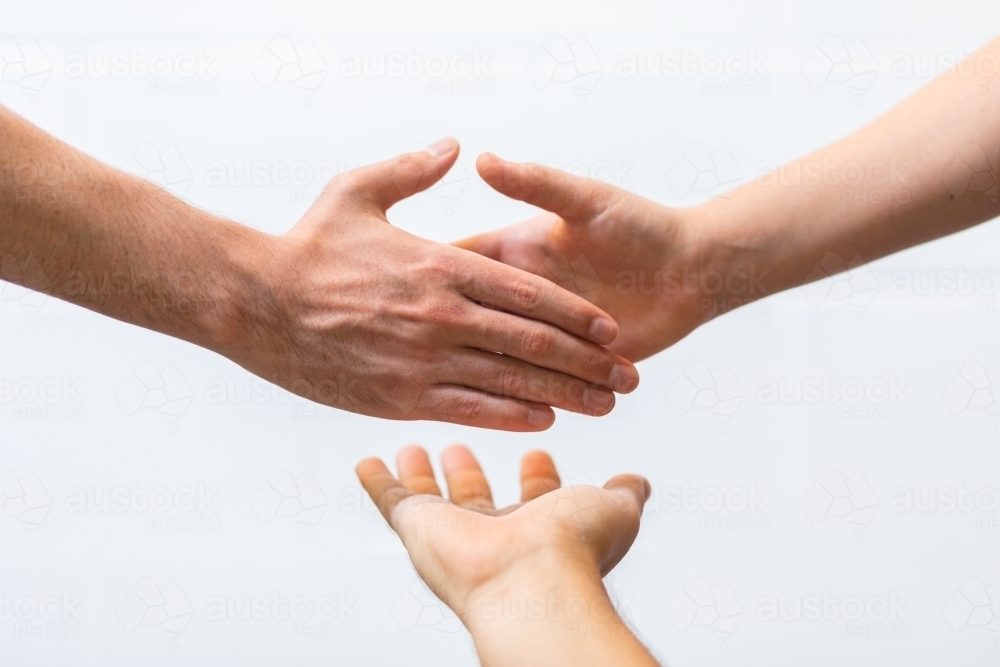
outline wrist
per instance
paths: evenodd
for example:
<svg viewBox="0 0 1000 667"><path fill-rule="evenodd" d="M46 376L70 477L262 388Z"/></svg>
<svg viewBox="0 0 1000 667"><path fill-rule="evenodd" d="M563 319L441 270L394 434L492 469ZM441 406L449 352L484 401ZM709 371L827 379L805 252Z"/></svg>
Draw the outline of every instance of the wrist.
<svg viewBox="0 0 1000 667"><path fill-rule="evenodd" d="M470 597L461 618L471 633L483 667L504 667L508 665L556 667L562 665L581 667L592 665L652 665L656 664L618 614L604 586L598 568L585 556L547 550L517 564L477 589Z"/></svg>
<svg viewBox="0 0 1000 667"><path fill-rule="evenodd" d="M772 281L774 270L771 254L772 241L768 239L749 221L741 217L740 212L730 199L716 198L697 207L682 211L687 220L683 228L692 230L691 242L693 261L698 268L703 308L706 322L717 316L766 297L776 291Z"/></svg>
<svg viewBox="0 0 1000 667"><path fill-rule="evenodd" d="M269 294L263 261L270 236L249 227L227 220L216 218L210 222L216 227L216 263L206 269L207 278L204 287L208 292L205 297L207 306L199 310L195 327L200 339L191 341L232 359L249 346L248 332L253 330L252 324L267 309L265 295Z"/></svg>

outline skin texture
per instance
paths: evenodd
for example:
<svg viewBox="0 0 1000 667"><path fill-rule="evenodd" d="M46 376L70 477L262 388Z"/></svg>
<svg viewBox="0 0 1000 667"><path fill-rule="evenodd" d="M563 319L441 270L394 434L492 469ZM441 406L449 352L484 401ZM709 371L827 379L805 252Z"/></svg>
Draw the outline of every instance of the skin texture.
<svg viewBox="0 0 1000 667"><path fill-rule="evenodd" d="M190 341L226 356L253 373L306 398L341 409L391 419L430 419L511 431L539 431L554 423L554 407L600 416L614 408L614 391L630 392L639 384L633 364L603 347L619 334L616 323L592 303L537 277L470 252L418 238L388 223L386 212L394 204L433 185L451 168L458 156L458 143L448 138L426 149L345 173L332 180L299 223L283 236L271 236L189 206L155 185L112 169L67 146L0 106L0 278L55 296L117 319Z"/></svg>
<svg viewBox="0 0 1000 667"><path fill-rule="evenodd" d="M1000 176L1000 42L998 38L859 132L701 206L675 210L598 181L582 178L537 165L505 162L487 153L476 162L480 174L496 191L548 211L515 226L460 241L456 245L532 272L589 296L598 293L594 303L616 319L622 332L610 348L635 362L668 347L708 320L757 299L961 230L1000 215L997 187Z"/></svg>
<svg viewBox="0 0 1000 667"><path fill-rule="evenodd" d="M635 475L616 475L601 488L584 485L562 488L552 459L542 451L526 454L521 465L521 502L505 508L495 508L488 483L477 461L466 447L457 444L442 452L442 465L450 500L444 500L426 452L418 446L405 447L397 456L398 478L379 459L367 459L356 466L359 480L402 541L422 580L460 617L472 635L484 667L621 665L642 666L657 664L617 614L601 580L623 558L637 536L642 508L651 491L647 480Z"/></svg>

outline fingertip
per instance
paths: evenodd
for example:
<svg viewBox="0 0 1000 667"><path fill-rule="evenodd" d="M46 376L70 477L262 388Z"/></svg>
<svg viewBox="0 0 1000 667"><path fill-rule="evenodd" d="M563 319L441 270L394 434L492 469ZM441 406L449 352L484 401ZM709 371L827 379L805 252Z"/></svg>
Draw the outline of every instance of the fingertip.
<svg viewBox="0 0 1000 667"><path fill-rule="evenodd" d="M425 150L440 161L454 154L456 157L460 149L460 144L454 137L445 137L431 144L431 145Z"/></svg>
<svg viewBox="0 0 1000 667"><path fill-rule="evenodd" d="M476 164L477 171L486 182L492 185L491 179L495 176L502 164L502 160L491 152L484 152L477 157Z"/></svg>
<svg viewBox="0 0 1000 667"><path fill-rule="evenodd" d="M522 457L521 464L521 474L523 478L545 477L554 475L558 477L554 461L550 455L546 452L541 450L533 450L528 452Z"/></svg>
<svg viewBox="0 0 1000 667"><path fill-rule="evenodd" d="M356 474L361 481L369 478L374 475L384 472L388 472L387 468L382 460L376 457L370 457L361 461L356 465L355 470Z"/></svg>
<svg viewBox="0 0 1000 667"><path fill-rule="evenodd" d="M616 340L620 332L619 327L615 321L609 317L603 315L594 318L591 322L589 329L593 342L603 345L607 345Z"/></svg>
<svg viewBox="0 0 1000 667"><path fill-rule="evenodd" d="M474 455L468 447L461 443L455 443L448 446L442 451L441 456L442 465L447 470L463 467L468 467L468 463L478 466Z"/></svg>
<svg viewBox="0 0 1000 667"><path fill-rule="evenodd" d="M527 417L527 422L530 430L537 431L541 431L546 430L554 424L555 418L555 414L551 407L545 406L537 406L529 409Z"/></svg>

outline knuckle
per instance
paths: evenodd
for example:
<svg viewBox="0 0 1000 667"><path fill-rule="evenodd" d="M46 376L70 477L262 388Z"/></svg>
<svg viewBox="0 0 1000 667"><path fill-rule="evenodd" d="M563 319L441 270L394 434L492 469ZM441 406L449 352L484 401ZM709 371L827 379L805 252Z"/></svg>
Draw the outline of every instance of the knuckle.
<svg viewBox="0 0 1000 667"><path fill-rule="evenodd" d="M439 252L432 252L427 258L425 268L430 278L438 282L443 282L451 284L458 273L457 262L455 257L449 252Z"/></svg>
<svg viewBox="0 0 1000 667"><path fill-rule="evenodd" d="M520 341L522 349L532 355L539 356L547 355L552 349L554 342L552 335L548 331L533 329L525 329L520 336Z"/></svg>
<svg viewBox="0 0 1000 667"><path fill-rule="evenodd" d="M500 391L503 396L519 396L524 389L526 384L526 377L522 370L514 368L505 368L500 371L497 379Z"/></svg>
<svg viewBox="0 0 1000 667"><path fill-rule="evenodd" d="M510 284L509 291L512 299L519 307L530 310L537 308L540 304L543 297L542 292L538 284L523 278L518 278Z"/></svg>
<svg viewBox="0 0 1000 667"><path fill-rule="evenodd" d="M459 299L436 298L429 300L423 308L422 319L427 322L448 327L452 326L464 320L466 313L466 307Z"/></svg>
<svg viewBox="0 0 1000 667"><path fill-rule="evenodd" d="M486 406L482 399L476 396L464 396L458 399L455 407L457 415L461 418L468 420L477 420L484 416L486 411Z"/></svg>

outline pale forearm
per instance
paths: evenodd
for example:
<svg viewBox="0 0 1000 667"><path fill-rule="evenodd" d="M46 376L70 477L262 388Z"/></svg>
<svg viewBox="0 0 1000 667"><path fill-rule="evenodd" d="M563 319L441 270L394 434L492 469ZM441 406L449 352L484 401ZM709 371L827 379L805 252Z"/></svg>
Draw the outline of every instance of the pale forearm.
<svg viewBox="0 0 1000 667"><path fill-rule="evenodd" d="M554 563L552 568L530 565L510 573L475 596L463 618L473 637L483 667L588 667L595 666L650 667L658 665L616 612L596 569L574 566L568 563Z"/></svg>
<svg viewBox="0 0 1000 667"><path fill-rule="evenodd" d="M963 229L1000 215L997 193L997 158L1000 147L1000 40L995 40L948 74L941 77L868 126L841 141L783 167L732 193L691 212L707 224L700 226L707 246L715 245L713 260L725 270L754 268L768 273L763 282L769 294L804 283L828 252L848 261L858 256L865 262Z"/></svg>
<svg viewBox="0 0 1000 667"><path fill-rule="evenodd" d="M209 347L217 346L227 320L233 317L234 294L242 288L244 255L255 243L253 230L194 208L152 184L113 169L73 149L0 106L0 254L3 258L2 277L126 322L153 329Z"/></svg>

